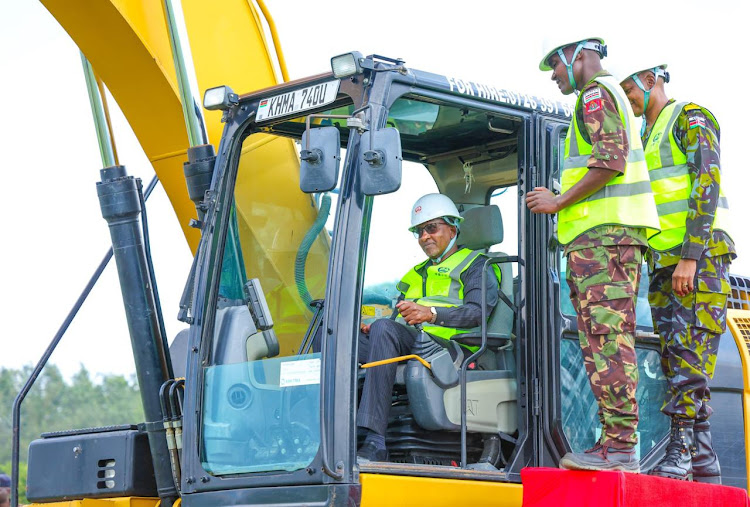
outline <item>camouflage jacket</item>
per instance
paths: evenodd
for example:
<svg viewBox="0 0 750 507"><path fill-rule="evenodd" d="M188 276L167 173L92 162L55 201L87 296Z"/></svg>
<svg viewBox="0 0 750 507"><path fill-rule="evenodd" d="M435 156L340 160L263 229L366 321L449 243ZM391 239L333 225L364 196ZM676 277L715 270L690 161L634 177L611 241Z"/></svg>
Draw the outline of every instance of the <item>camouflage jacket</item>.
<svg viewBox="0 0 750 507"><path fill-rule="evenodd" d="M686 221L686 234L682 245L666 252L649 251L649 264L652 270L677 264L681 258L699 260L702 256L711 257L726 255L736 258L736 247L729 235L722 231L713 231L712 226L718 203L721 179L720 160L720 129L718 124L714 124L703 112L701 107L694 104L688 104L681 111L673 128L674 137L681 149L686 154L692 189L688 204L688 217ZM652 132L648 126L641 139L645 145ZM700 121L693 121L693 128L690 127L690 120L695 118Z"/></svg>
<svg viewBox="0 0 750 507"><path fill-rule="evenodd" d="M594 75L581 91L581 93L598 88L601 90L601 106L591 111L582 107L582 101L579 101L574 113L584 139L592 144L592 153L586 165L590 168L607 169L623 173L629 150L629 144L626 131L618 111L616 103L606 88L600 86L594 79L610 73L603 70ZM647 245L647 237L643 229L610 225L602 225L583 233L566 246L565 254L577 250L599 246L632 245Z"/></svg>

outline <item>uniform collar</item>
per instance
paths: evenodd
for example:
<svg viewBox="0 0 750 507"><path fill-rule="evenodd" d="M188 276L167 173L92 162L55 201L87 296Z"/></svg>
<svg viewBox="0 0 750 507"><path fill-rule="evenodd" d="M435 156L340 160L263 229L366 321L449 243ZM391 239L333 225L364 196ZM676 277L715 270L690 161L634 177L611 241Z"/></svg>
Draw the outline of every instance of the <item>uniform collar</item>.
<svg viewBox="0 0 750 507"><path fill-rule="evenodd" d="M611 76L611 74L607 71L603 69L599 71L593 75L589 81L584 85L583 89L585 89L594 83L595 80L600 77Z"/></svg>

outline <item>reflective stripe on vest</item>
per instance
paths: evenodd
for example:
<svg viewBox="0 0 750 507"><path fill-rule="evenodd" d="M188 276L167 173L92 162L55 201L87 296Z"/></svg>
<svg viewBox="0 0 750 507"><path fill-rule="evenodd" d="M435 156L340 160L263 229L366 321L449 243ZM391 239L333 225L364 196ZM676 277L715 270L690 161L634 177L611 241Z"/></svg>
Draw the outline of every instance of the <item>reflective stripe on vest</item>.
<svg viewBox="0 0 750 507"><path fill-rule="evenodd" d="M560 211L558 215L558 239L563 244L568 244L581 234L597 226L610 224L644 228L649 238L658 232L658 216L653 199L649 177L638 129L635 125L632 109L616 81L610 76L596 77L596 82L607 90L615 101L628 138L629 150L624 173L617 176L595 193ZM588 170L587 164L593 149L592 145L583 138L575 113L565 139L565 158L563 165L561 180L562 192L566 192L584 177ZM580 94L576 106L576 111L580 108L583 94Z"/></svg>
<svg viewBox="0 0 750 507"><path fill-rule="evenodd" d="M661 227L661 233L649 239L649 246L658 251L666 251L683 244L686 232L686 222L689 210L688 204L692 188L692 184L687 163L687 158L680 145L674 137L674 126L680 114L689 102L673 102L665 106L660 113L653 127L645 148L645 154ZM728 232L729 213L728 201L720 188L720 195L712 228ZM701 107L702 112L711 120L718 125L711 113Z"/></svg>
<svg viewBox="0 0 750 507"><path fill-rule="evenodd" d="M405 299L412 300L423 306L448 307L463 305L464 289L461 274L469 268L476 258L483 254L478 251L474 251L467 248L462 248L439 264L433 266L429 259L413 268L402 278L397 287ZM424 331L444 339L449 339L458 334L472 331L472 329L464 329L452 328L425 323L423 327ZM500 280L499 269L494 265L496 276ZM424 278L419 270L424 270L426 265L426 275Z"/></svg>

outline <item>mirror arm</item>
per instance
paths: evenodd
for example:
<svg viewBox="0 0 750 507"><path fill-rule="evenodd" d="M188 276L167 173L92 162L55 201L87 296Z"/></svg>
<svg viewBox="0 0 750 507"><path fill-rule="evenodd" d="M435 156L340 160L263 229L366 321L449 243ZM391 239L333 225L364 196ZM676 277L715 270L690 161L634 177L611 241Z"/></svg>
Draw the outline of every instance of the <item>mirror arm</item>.
<svg viewBox="0 0 750 507"><path fill-rule="evenodd" d="M322 151L320 149L316 149L310 150L305 149L300 152L300 158L305 161L311 164L318 164L321 162L323 155ZM306 145L309 141L308 140L309 136L306 136L305 139Z"/></svg>

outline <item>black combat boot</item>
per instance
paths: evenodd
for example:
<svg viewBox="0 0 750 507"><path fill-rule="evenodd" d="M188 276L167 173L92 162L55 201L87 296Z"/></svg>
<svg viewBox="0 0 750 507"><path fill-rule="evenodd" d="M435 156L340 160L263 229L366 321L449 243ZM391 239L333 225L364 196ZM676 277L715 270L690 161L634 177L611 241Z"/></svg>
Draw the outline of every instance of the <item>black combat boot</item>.
<svg viewBox="0 0 750 507"><path fill-rule="evenodd" d="M710 431L710 422L706 421L695 422L694 426L695 448L695 453L692 459L693 479L696 482L700 482L716 484L721 484L721 472L718 457L712 446L712 439Z"/></svg>
<svg viewBox="0 0 750 507"><path fill-rule="evenodd" d="M658 476L671 478L679 480L692 480L693 473L692 466L692 459L694 451L694 421L689 419L672 418L671 427L670 440L666 448L666 454L656 466L651 470L650 474Z"/></svg>

